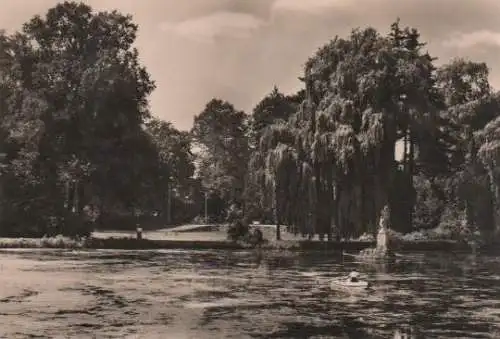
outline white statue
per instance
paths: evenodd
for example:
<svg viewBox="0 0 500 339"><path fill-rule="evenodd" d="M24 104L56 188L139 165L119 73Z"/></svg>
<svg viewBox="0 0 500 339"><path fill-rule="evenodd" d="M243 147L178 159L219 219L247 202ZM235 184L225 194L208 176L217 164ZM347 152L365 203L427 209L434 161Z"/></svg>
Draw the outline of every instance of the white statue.
<svg viewBox="0 0 500 339"><path fill-rule="evenodd" d="M387 205L382 209L379 221L379 227L376 239L376 248L368 248L361 251L360 254L363 257L373 259L385 259L393 257L393 252L389 249L390 241L389 233L390 211Z"/></svg>
<svg viewBox="0 0 500 339"><path fill-rule="evenodd" d="M381 253L385 253L388 251L389 243L388 226L390 215L389 208L386 204L382 210L379 222L379 229L376 240L376 246L377 252Z"/></svg>

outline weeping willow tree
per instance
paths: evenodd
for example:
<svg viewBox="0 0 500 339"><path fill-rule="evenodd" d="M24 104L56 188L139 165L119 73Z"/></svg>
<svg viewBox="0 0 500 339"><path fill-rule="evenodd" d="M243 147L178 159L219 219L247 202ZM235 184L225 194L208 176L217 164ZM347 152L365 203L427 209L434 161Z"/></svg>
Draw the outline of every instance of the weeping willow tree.
<svg viewBox="0 0 500 339"><path fill-rule="evenodd" d="M338 236L356 235L366 231L374 232L380 212L385 205L397 207L398 198L394 193L397 165L395 158L395 145L398 140L404 138L408 143L408 176L412 176L415 149L418 145L418 135L435 117L437 96L434 85L432 58L421 50L423 45L416 30L408 28L401 30L398 21L391 26L391 35L383 36L373 29L354 30L347 39L336 38L321 48L306 62L304 75L301 79L305 84L305 98L297 112L287 122L270 127L262 137L260 152L268 157L264 165L273 195L269 195L277 208L277 214L297 231L303 233L332 237L332 225L336 226ZM405 214L412 216L410 208ZM286 189L287 185L296 185Z"/></svg>
<svg viewBox="0 0 500 339"><path fill-rule="evenodd" d="M284 222L289 223L291 219L292 207L297 199L296 195L299 187L298 167L299 155L295 147L295 137L296 131L283 121L279 121L265 129L262 134L259 145L259 151L254 153L250 163L251 180L260 184L261 188L264 193L261 197L261 206L271 206L274 213L274 220L277 226L276 238L279 240L281 236L280 227Z"/></svg>
<svg viewBox="0 0 500 339"><path fill-rule="evenodd" d="M432 57L421 52L418 31L407 28L401 30L397 21L392 27L390 36L381 36L375 29L354 30L348 39L336 38L317 52L306 64L304 80L306 84L306 103L298 113L298 119L307 121L306 128L311 141L308 160L313 169L316 198L316 228L320 234L330 234L332 221L344 236L358 234L362 231L375 230L376 221L383 206L395 204L394 189L396 165L395 156L395 143L405 136L410 144L408 158L414 159L414 147L418 140L415 136L436 113ZM411 163L409 177L413 169Z"/></svg>
<svg viewBox="0 0 500 339"><path fill-rule="evenodd" d="M483 131L482 131L477 135L482 143L479 149L478 155L487 170L489 181L489 187L492 194L493 219L495 227L493 232L497 235L500 234L500 174L500 117L497 117L496 119L487 124Z"/></svg>

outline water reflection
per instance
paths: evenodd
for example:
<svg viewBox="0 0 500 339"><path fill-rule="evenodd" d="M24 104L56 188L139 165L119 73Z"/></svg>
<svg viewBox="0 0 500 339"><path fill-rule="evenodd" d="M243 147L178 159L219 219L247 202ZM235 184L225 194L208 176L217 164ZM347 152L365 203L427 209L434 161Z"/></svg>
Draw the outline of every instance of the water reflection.
<svg viewBox="0 0 500 339"><path fill-rule="evenodd" d="M192 337L201 338L297 338L314 337L345 338L492 338L500 326L500 260L495 257L442 254L406 254L392 264L373 263L367 264L325 253L289 254L255 251L83 251L46 252L2 252L4 273L1 279L0 301L2 308L0 327L6 337L27 336L38 332L47 337L85 335L120 337L137 333L146 338L168 338L165 331L174 338ZM343 276L353 270L361 271L374 285L370 291L357 293L347 290L330 290L331 278Z"/></svg>
<svg viewBox="0 0 500 339"><path fill-rule="evenodd" d="M418 330L418 328L411 326L407 326L409 327L402 327L395 330L394 334L393 339L423 339L425 338L422 333Z"/></svg>

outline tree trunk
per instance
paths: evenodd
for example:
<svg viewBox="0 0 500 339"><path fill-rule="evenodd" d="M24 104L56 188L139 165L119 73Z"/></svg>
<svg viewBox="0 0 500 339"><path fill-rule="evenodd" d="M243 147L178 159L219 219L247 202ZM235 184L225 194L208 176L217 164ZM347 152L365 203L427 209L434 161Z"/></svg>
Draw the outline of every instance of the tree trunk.
<svg viewBox="0 0 500 339"><path fill-rule="evenodd" d="M406 171L408 164L408 144L409 134L406 130L403 141L404 145L403 158L403 166L405 170Z"/></svg>
<svg viewBox="0 0 500 339"><path fill-rule="evenodd" d="M5 222L5 213L4 215L5 209L5 200L6 202L5 195L5 189L4 191L5 185L5 175L4 173L0 173L0 224L0 234L1 234L5 231L4 226L5 228L4 220Z"/></svg>
<svg viewBox="0 0 500 339"><path fill-rule="evenodd" d="M366 215L364 220L367 224L366 229L371 235L376 235L377 230L376 226L377 220L376 222L377 214L376 210L377 198L376 186L371 178L365 184L363 191L364 197L364 212Z"/></svg>
<svg viewBox="0 0 500 339"><path fill-rule="evenodd" d="M499 209L500 195L500 188L498 184L496 184L496 180L494 170L491 166L488 169L488 175L490 182L490 189L492 193L493 201L492 200L493 209L494 231L496 237L500 236L500 213Z"/></svg>
<svg viewBox="0 0 500 339"><path fill-rule="evenodd" d="M336 234L336 240L339 242L341 238L342 230L342 214L340 209L341 193L341 187L339 183L338 182L336 186L335 199L335 214Z"/></svg>
<svg viewBox="0 0 500 339"><path fill-rule="evenodd" d="M327 177L326 198L327 205L325 210L324 221L325 227L325 231L327 235L327 240L330 242L332 239L332 210L334 206L333 185L333 178L331 173L329 173Z"/></svg>
<svg viewBox="0 0 500 339"><path fill-rule="evenodd" d="M71 184L69 180L66 180L64 186L65 194L64 207L66 210L70 210L70 204L71 188Z"/></svg>
<svg viewBox="0 0 500 339"><path fill-rule="evenodd" d="M74 207L74 183L70 180L68 180L67 185L67 197L66 208L68 211L72 211Z"/></svg>
<svg viewBox="0 0 500 339"><path fill-rule="evenodd" d="M388 140L384 146L386 154L384 154L386 170L387 170L387 176L385 179L385 185L381 187L384 192L381 192L383 196L382 201L382 205L378 207L379 212L385 205L388 205L391 212L394 208L394 193L396 188L395 185L395 170L396 172L395 163L395 141ZM394 213L390 212L390 225L394 225Z"/></svg>
<svg viewBox="0 0 500 339"><path fill-rule="evenodd" d="M275 189L274 197L275 201L275 210L274 208L276 227L276 239L277 241L281 240L281 228L280 230L281 225L282 209L281 197L279 196L279 192Z"/></svg>
<svg viewBox="0 0 500 339"><path fill-rule="evenodd" d="M315 188L316 199L315 214L315 234L320 233L320 241L324 235L322 220L323 208L322 204L324 201L322 198L321 176L321 172L318 164L314 164Z"/></svg>
<svg viewBox="0 0 500 339"><path fill-rule="evenodd" d="M171 211L172 213L171 202L171 185L170 180L167 185L167 223L169 226L172 222L172 218Z"/></svg>
<svg viewBox="0 0 500 339"><path fill-rule="evenodd" d="M408 177L409 183L408 181L409 186L408 187L410 196L408 197L411 199L408 205L408 226L410 230L413 229L413 211L415 202L414 195L414 186L413 179L415 163L415 159L414 155L415 149L414 130L410 130L409 137L409 150Z"/></svg>
<svg viewBox="0 0 500 339"><path fill-rule="evenodd" d="M74 184L73 203L72 213L79 214L80 211L79 206L79 201L80 203L79 196L79 181L75 179Z"/></svg>
<svg viewBox="0 0 500 339"><path fill-rule="evenodd" d="M106 203L105 198L106 196L104 191L99 198L99 207L98 205L99 210L99 214L97 219L97 223L101 229L104 228L104 225L106 221L106 212L107 214L106 207Z"/></svg>

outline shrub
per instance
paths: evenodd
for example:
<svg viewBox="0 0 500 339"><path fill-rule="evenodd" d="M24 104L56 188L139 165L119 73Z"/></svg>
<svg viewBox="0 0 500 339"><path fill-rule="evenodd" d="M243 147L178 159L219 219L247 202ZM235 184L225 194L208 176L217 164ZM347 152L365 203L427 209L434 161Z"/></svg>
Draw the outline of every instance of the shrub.
<svg viewBox="0 0 500 339"><path fill-rule="evenodd" d="M361 241L372 242L376 240L374 235L369 233L364 233L356 240Z"/></svg>
<svg viewBox="0 0 500 339"><path fill-rule="evenodd" d="M232 204L228 210L226 218L226 222L230 224L237 221L238 220L242 220L243 216L243 212L239 205L235 204Z"/></svg>
<svg viewBox="0 0 500 339"><path fill-rule="evenodd" d="M227 231L228 239L234 242L240 242L244 245L248 245L253 246L259 245L265 242L264 238L263 233L259 228L255 228L251 229L248 222L246 220L242 221L238 219L229 226Z"/></svg>
<svg viewBox="0 0 500 339"><path fill-rule="evenodd" d="M228 228L227 232L228 236L229 239L233 241L243 240L244 237L248 236L250 230L248 224L247 224L242 221L238 219L238 220L234 221Z"/></svg>
<svg viewBox="0 0 500 339"><path fill-rule="evenodd" d="M453 239L457 240L466 238L470 231L465 211L454 204L449 204L445 209L441 218L440 222L438 226L435 230L435 234L439 234L442 238Z"/></svg>
<svg viewBox="0 0 500 339"><path fill-rule="evenodd" d="M66 237L62 235L58 235L54 237L49 237L45 236L41 238L0 238L0 248L81 248L85 247L87 242L87 238L73 239L75 238Z"/></svg>
<svg viewBox="0 0 500 339"><path fill-rule="evenodd" d="M437 227L439 223L445 206L444 205L443 193L438 186L432 183L429 179L422 175L414 176L414 183L416 195L415 207L413 213L413 229L421 230L422 229L433 229Z"/></svg>
<svg viewBox="0 0 500 339"><path fill-rule="evenodd" d="M206 222L205 217L200 215L193 218L193 219L191 223L195 225L204 225Z"/></svg>

